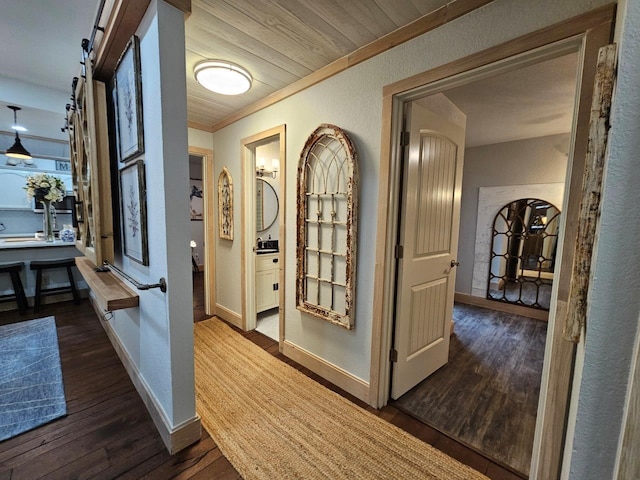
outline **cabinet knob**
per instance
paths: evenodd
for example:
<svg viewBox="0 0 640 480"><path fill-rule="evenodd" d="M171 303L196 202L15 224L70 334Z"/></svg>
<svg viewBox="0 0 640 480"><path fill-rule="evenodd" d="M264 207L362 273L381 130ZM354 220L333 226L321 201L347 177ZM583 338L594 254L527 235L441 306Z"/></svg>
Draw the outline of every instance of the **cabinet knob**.
<svg viewBox="0 0 640 480"><path fill-rule="evenodd" d="M274 263L278 263L279 259L277 258L275 258L271 261Z"/></svg>

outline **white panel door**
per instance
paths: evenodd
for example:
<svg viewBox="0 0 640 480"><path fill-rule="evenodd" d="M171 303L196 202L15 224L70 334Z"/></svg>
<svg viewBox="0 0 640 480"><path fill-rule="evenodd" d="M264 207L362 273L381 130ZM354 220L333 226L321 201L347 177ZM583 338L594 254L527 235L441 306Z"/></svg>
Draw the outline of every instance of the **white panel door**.
<svg viewBox="0 0 640 480"><path fill-rule="evenodd" d="M407 113L410 142L404 168L403 202L400 230L400 244L404 253L398 263L397 304L396 309L394 347L397 352L397 362L393 365L391 397L396 399L446 363L448 359L450 324L452 318L455 280L455 269L458 240L461 187L464 146L464 121L453 123L447 119L461 116L442 113L442 102L438 115L414 102ZM445 99L454 112L460 112Z"/></svg>

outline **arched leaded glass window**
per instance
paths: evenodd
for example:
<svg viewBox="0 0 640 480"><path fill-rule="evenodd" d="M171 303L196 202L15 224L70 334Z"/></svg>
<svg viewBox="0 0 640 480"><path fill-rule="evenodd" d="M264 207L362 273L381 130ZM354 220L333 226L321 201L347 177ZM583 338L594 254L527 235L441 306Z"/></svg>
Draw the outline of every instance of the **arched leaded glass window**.
<svg viewBox="0 0 640 480"><path fill-rule="evenodd" d="M310 135L302 151L298 168L297 305L298 309L349 329L355 327L353 314L356 254L356 229L358 184L356 154L353 144L344 131L334 125L322 124Z"/></svg>
<svg viewBox="0 0 640 480"><path fill-rule="evenodd" d="M551 291L554 275L560 216L559 210L552 204L544 200L529 198L523 198L509 203L501 208L494 219L487 293L488 299L546 310L550 308Z"/></svg>

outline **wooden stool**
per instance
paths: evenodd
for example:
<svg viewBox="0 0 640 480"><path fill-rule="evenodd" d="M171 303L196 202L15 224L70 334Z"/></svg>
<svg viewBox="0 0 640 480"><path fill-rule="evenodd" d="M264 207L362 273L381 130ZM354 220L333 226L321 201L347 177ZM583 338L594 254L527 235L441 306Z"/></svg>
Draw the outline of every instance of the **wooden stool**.
<svg viewBox="0 0 640 480"><path fill-rule="evenodd" d="M27 310L28 306L26 297L19 273L25 264L22 262L15 262L17 263L0 264L0 273L9 273L10 275L13 287L14 293L0 296L0 302L17 301L18 309L21 314L25 314Z"/></svg>
<svg viewBox="0 0 640 480"><path fill-rule="evenodd" d="M34 312L39 312L41 301L43 296L50 295L55 293L70 292L72 293L75 304L80 304L80 298L76 288L72 272L71 267L75 266L75 258L67 258L63 259L48 260L36 261L31 261L29 269L37 271L36 278L36 287L34 305ZM49 288L42 288L42 272L46 269L55 269L58 268L66 268L69 281L69 286Z"/></svg>

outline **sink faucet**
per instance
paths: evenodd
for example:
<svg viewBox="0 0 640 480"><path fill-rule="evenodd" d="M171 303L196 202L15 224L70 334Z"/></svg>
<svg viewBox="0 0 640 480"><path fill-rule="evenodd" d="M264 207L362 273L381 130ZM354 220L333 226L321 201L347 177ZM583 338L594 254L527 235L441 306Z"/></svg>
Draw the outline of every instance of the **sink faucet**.
<svg viewBox="0 0 640 480"><path fill-rule="evenodd" d="M258 237L257 240L257 248L262 248L262 243L263 241L261 237Z"/></svg>

